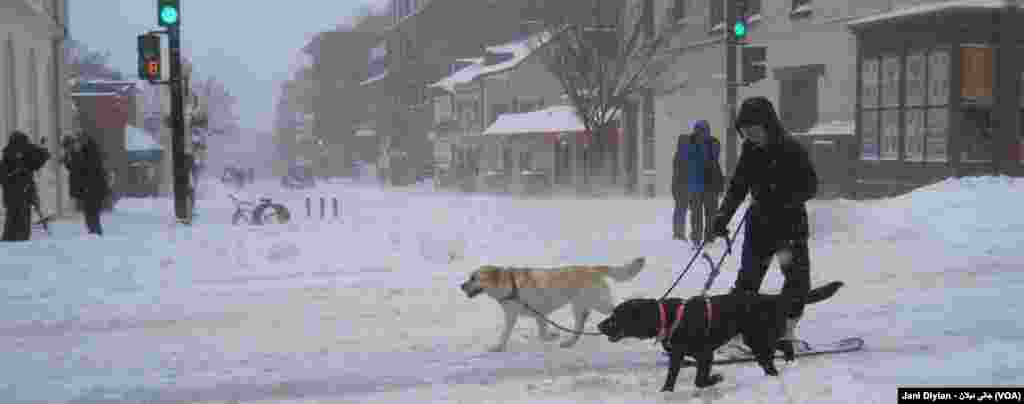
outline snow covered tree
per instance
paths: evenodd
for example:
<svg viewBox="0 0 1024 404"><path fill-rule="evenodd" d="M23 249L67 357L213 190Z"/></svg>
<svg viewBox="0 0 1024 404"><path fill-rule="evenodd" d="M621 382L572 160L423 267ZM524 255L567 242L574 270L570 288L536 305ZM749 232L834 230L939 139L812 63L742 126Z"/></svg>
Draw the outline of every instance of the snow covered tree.
<svg viewBox="0 0 1024 404"><path fill-rule="evenodd" d="M110 65L110 52L103 52L91 49L83 42L71 39L64 48L65 54L65 58L68 64L71 78L77 80L122 80L125 76Z"/></svg>
<svg viewBox="0 0 1024 404"><path fill-rule="evenodd" d="M591 146L599 156L610 140L624 107L648 90L663 93L675 91L681 86L669 72L676 54L671 48L673 40L683 28L675 19L668 18L661 24L655 24L653 1L635 0L583 0L570 2L555 0L531 0L522 13L525 25L535 32L546 32L547 36L535 36L533 43L545 66L561 84L570 102L575 108L591 139ZM588 158L586 177L593 173L597 159Z"/></svg>

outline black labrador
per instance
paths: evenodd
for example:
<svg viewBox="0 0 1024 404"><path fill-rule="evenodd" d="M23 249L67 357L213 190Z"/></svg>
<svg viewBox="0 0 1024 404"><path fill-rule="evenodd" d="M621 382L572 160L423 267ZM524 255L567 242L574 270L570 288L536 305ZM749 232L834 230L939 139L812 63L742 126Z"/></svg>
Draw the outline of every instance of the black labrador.
<svg viewBox="0 0 1024 404"><path fill-rule="evenodd" d="M642 339L659 338L670 357L669 372L662 391L673 391L684 356L693 357L697 363L696 386L700 388L712 386L722 381L722 375L710 373L714 351L738 334L742 334L743 341L752 351L758 363L767 375L778 376L778 371L774 364L774 353L776 349L782 350L787 361L794 360L792 344L779 342L785 331L786 314L792 301L784 295L730 293L707 297L693 297L685 302L677 297L660 301L653 299L629 299L618 305L610 316L598 324L598 328L612 343L628 337ZM834 295L844 283L835 281L809 291L805 303L810 304L822 301Z"/></svg>

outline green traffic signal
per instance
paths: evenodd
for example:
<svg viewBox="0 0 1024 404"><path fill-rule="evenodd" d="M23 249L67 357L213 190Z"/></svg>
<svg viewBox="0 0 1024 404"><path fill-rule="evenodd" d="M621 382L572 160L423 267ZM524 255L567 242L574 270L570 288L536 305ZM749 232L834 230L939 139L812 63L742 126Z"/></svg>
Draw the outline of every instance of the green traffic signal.
<svg viewBox="0 0 1024 404"><path fill-rule="evenodd" d="M158 25L164 27L177 27L180 23L180 0L157 0L158 21Z"/></svg>
<svg viewBox="0 0 1024 404"><path fill-rule="evenodd" d="M178 12L176 8L171 6L164 6L160 11L160 19L163 24L167 25L171 25L177 23L178 19Z"/></svg>
<svg viewBox="0 0 1024 404"><path fill-rule="evenodd" d="M735 38L738 39L743 39L746 35L747 28L745 21L737 21L734 25L733 29Z"/></svg>

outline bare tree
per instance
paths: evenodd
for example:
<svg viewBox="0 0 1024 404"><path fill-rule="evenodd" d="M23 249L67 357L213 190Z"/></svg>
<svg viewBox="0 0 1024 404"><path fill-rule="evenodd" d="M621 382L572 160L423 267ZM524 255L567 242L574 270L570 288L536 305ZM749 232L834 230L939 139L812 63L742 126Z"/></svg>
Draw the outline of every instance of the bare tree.
<svg viewBox="0 0 1024 404"><path fill-rule="evenodd" d="M202 80L198 80L192 83L192 93L197 99L195 104L199 106L192 118L192 126L203 129L210 135L232 135L238 133L239 127L239 117L235 109L237 105L237 97L230 93L224 83L212 76Z"/></svg>
<svg viewBox="0 0 1024 404"><path fill-rule="evenodd" d="M622 111L632 100L649 90L661 93L676 91L681 85L669 72L677 53L672 51L673 39L680 33L682 26L670 18L656 25L652 2L640 0L597 0L568 2L555 0L535 0L523 15L532 29L543 34L534 36L530 43L539 54L543 64L561 84L598 151L606 144ZM584 175L589 176L596 161L591 160Z"/></svg>
<svg viewBox="0 0 1024 404"><path fill-rule="evenodd" d="M98 80L119 80L123 79L123 74L110 66L110 52L103 52L90 49L85 43L70 39L64 49L71 77L75 79Z"/></svg>

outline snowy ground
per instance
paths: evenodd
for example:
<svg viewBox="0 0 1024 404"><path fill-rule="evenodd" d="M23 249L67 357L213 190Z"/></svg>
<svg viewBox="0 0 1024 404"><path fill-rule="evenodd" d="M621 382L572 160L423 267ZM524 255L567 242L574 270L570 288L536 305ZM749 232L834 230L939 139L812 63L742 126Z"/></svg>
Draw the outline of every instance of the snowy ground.
<svg viewBox="0 0 1024 404"><path fill-rule="evenodd" d="M657 393L665 375L657 348L648 341L607 342L604 338L585 337L571 350L537 339L534 321L520 321L506 353L486 353L501 329L499 306L485 297L469 300L456 287L478 263L550 266L565 263L623 263L636 256L648 256L648 267L633 281L613 285L617 298L660 296L692 254L670 238L670 200L520 200L432 193L425 189L391 191L350 184L327 184L290 196L270 182L257 184L245 194L271 196L286 202L296 221L284 226L234 227L229 224L232 207L223 189L213 187L199 203L202 215L191 229L172 226L168 200L125 200L104 221L106 238L86 236L79 220L54 224L54 237L2 246L0 310L0 402L273 402L306 403L367 402L566 403L735 402L894 403L896 385L1024 385L1024 334L1021 330L1024 250L1024 182L999 177L944 182L897 199L870 202L816 201L810 204L813 226L812 257L814 285L840 279L848 285L834 298L809 308L799 331L803 339L822 342L859 335L868 341L864 352L801 360L772 379L750 364L717 367L726 379L720 386L697 393L692 386L693 369L683 370L675 394ZM338 197L342 210L341 220L306 219L303 196ZM700 265L685 277L675 296L697 294L708 270ZM737 259L730 257L712 292L725 292L734 280ZM772 268L763 291L777 292L782 277ZM571 321L567 308L552 316L559 324ZM595 313L587 327L592 330L602 316ZM448 264L449 253L462 258Z"/></svg>

